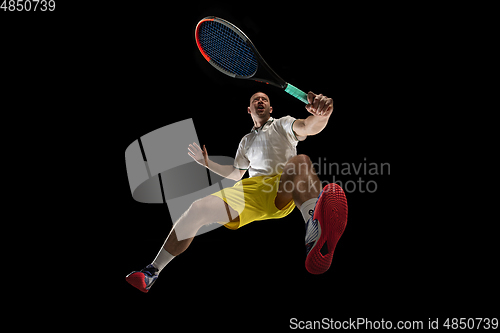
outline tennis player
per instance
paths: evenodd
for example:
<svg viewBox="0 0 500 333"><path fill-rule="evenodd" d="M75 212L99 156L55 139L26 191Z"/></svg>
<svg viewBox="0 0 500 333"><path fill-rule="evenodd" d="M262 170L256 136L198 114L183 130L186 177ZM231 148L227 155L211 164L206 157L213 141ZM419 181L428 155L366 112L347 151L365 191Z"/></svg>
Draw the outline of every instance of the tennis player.
<svg viewBox="0 0 500 333"><path fill-rule="evenodd" d="M210 223L220 223L229 229L235 230L256 220L276 219L288 216L297 205L306 223L305 247L307 255L305 265L309 273L320 274L329 269L335 247L345 228L347 220L347 202L342 188L337 184L328 184L321 190L321 183L313 168L311 161L306 155L297 155L296 148L298 142L319 133L326 127L333 110L333 102L331 98L309 92L307 110L311 115L305 119L296 119L290 116L279 118L270 117L273 111L269 98L265 93L257 92L251 97L248 112L252 118L254 125L250 133L244 136L239 145L233 165L221 165L210 160L205 146L200 147L194 143L188 147L188 154L199 164L224 177L238 181L235 185L193 202L189 209L179 218L153 262L141 270L130 273L126 278L127 282L143 292L148 292L160 273L172 259L184 252L189 246L199 228ZM248 170L249 178L241 179Z"/></svg>

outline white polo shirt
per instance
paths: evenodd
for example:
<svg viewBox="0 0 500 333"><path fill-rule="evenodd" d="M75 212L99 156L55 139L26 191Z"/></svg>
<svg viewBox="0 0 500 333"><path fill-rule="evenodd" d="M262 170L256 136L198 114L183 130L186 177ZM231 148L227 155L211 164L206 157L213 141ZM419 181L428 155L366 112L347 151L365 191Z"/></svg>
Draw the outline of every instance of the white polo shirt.
<svg viewBox="0 0 500 333"><path fill-rule="evenodd" d="M253 127L250 133L244 136L240 142L235 158L234 167L243 170L249 170L249 176L252 177L266 175L275 175L281 172L284 166L290 158L297 155L296 148L298 141L303 141L306 137L297 137L293 131L293 123L297 120L289 115L278 119L271 117L262 127L257 129Z"/></svg>

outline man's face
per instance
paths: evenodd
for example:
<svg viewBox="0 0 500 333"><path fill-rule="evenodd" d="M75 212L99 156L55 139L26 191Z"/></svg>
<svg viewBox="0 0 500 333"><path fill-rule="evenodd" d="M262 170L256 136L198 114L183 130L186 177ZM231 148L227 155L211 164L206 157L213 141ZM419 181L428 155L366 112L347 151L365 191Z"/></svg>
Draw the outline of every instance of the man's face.
<svg viewBox="0 0 500 333"><path fill-rule="evenodd" d="M272 107L270 106L269 97L265 94L261 92L258 92L251 97L250 101L250 105L248 109L248 113L253 114L251 115L260 118L268 118L270 117L270 113L272 113Z"/></svg>

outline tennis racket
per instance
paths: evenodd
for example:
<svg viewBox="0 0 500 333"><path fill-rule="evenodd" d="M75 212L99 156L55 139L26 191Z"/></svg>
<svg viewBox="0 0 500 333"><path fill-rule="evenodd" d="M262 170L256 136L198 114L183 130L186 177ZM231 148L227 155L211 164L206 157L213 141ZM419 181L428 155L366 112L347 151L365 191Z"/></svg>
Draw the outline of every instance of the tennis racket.
<svg viewBox="0 0 500 333"><path fill-rule="evenodd" d="M214 16L210 16L200 20L195 29L195 37L198 48L205 59L214 67L221 72L231 77L241 79L250 79L259 82L269 84L282 89L289 94L307 104L308 102L306 93L285 81L275 73L262 57L248 37L238 28L230 22Z"/></svg>

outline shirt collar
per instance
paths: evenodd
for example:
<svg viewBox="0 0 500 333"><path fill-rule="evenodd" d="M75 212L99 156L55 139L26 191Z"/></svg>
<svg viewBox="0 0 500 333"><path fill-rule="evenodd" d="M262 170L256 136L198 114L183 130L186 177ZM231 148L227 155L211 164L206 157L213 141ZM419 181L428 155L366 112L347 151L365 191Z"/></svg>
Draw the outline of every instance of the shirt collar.
<svg viewBox="0 0 500 333"><path fill-rule="evenodd" d="M260 129L264 129L265 126L269 124L270 125L274 120L273 116L272 118L271 116L266 123L262 126L258 128L254 128L256 127L254 125L251 131L251 133L258 133L259 128Z"/></svg>

